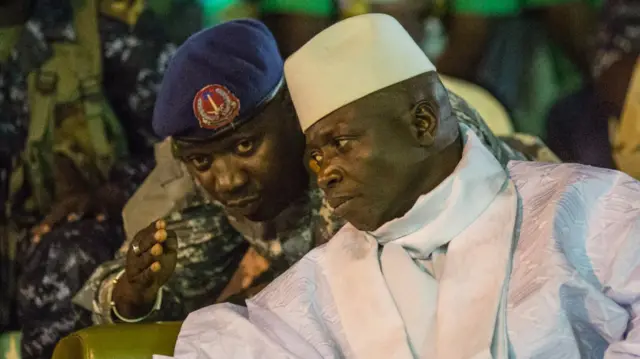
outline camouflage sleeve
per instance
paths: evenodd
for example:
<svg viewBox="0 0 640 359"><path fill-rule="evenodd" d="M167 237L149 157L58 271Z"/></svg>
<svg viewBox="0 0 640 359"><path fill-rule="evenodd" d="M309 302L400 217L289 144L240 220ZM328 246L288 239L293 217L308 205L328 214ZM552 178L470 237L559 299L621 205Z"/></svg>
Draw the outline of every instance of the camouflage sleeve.
<svg viewBox="0 0 640 359"><path fill-rule="evenodd" d="M232 230L218 206L197 202L197 196L186 208L172 212L164 217L167 223L167 229L174 231L178 239L178 253L176 267L172 276L163 288L163 296L160 308L144 320L147 322L160 321L183 320L189 312L214 303L237 268L247 249L247 244L243 237ZM128 244L121 248L114 260L102 264L93 274L74 298L75 303L93 312L93 320L95 324L113 323L110 294L114 284L114 279L125 268L125 254L128 249Z"/></svg>
<svg viewBox="0 0 640 359"><path fill-rule="evenodd" d="M518 133L510 136L498 137L494 134L476 110L469 106L466 101L453 93L449 91L449 96L453 111L459 121L469 127L492 153L503 166L506 166L508 162L513 160L520 161L526 160L556 163L560 161L556 155L538 138L534 136Z"/></svg>
<svg viewBox="0 0 640 359"><path fill-rule="evenodd" d="M528 160L551 163L560 163L561 161L543 142L540 138L531 135L519 133L516 133L510 136L500 137L501 140L507 145L525 155Z"/></svg>
<svg viewBox="0 0 640 359"><path fill-rule="evenodd" d="M146 16L144 12L133 28L124 23L102 16L100 22L100 30L103 43L103 52L104 64L103 73L105 93L119 118L128 119L122 123L126 128L128 133L143 133L146 137L153 136L150 126L156 95L169 60L176 49L176 45L170 42L161 27L161 23L152 16Z"/></svg>

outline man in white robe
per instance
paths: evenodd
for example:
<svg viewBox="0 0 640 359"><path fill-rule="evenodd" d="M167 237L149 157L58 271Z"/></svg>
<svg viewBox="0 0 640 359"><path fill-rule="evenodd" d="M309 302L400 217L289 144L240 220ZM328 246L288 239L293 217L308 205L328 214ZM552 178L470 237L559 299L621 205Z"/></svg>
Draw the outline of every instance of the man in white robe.
<svg viewBox="0 0 640 359"><path fill-rule="evenodd" d="M450 104L434 67L397 22L387 15L371 14L345 20L320 33L285 62L285 75L307 143L310 167L336 213L349 221L329 243L311 252L259 294L247 302L247 308L219 304L192 313L184 323L175 350L175 358L324 358L392 359L428 358L449 359L528 358L544 359L595 358L618 359L640 357L640 184L623 173L578 165L511 162L505 171L474 134L452 116Z"/></svg>

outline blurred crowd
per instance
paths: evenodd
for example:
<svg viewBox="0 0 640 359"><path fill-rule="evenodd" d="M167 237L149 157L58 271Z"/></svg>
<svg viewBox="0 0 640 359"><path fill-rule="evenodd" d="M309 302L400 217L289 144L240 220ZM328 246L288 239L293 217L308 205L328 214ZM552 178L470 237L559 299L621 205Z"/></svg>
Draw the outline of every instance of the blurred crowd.
<svg viewBox="0 0 640 359"><path fill-rule="evenodd" d="M337 20L369 12L394 15L435 63L439 73L465 88L480 87L496 99L509 121L508 130L540 138L561 161L618 169L640 179L640 113L637 108L640 94L640 71L635 71L640 47L640 2L633 0L69 0L0 0L0 199L0 333L21 331L21 358L49 358L57 341L70 333L96 323L109 322L90 310L105 289L101 285L124 266L119 261L129 249L126 244L141 228L128 228L120 213L163 154L150 123L163 73L176 50L193 32L232 19L250 17L262 20L275 36L282 57L288 57L313 36ZM212 286L218 295L209 302L196 301L185 306L183 299L165 296L165 301L176 305L161 320L182 320L187 312L217 300L239 300L248 297L291 263L267 260L274 269L249 288L230 290L228 286L249 247L231 237L219 242L217 251L230 254L217 262L195 250L193 257L201 262L185 271L192 277L220 277ZM215 232L226 233L223 224L211 222L218 210L204 205L202 195L187 199L180 213L181 230L193 237L194 246ZM513 145L523 152L532 152L526 140ZM0 341L0 356L11 349ZM184 291L200 289L190 284Z"/></svg>

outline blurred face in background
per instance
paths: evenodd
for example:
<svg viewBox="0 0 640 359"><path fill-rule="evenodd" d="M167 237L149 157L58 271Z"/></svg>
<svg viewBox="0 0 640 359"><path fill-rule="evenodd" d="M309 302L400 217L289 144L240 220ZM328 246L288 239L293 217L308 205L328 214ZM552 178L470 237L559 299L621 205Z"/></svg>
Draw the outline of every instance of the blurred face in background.
<svg viewBox="0 0 640 359"><path fill-rule="evenodd" d="M424 23L430 12L433 7L433 2L430 0L397 0L393 1L383 0L372 0L370 6L370 11L374 13L383 13L394 17L407 31L418 44L423 43L425 36L424 27Z"/></svg>

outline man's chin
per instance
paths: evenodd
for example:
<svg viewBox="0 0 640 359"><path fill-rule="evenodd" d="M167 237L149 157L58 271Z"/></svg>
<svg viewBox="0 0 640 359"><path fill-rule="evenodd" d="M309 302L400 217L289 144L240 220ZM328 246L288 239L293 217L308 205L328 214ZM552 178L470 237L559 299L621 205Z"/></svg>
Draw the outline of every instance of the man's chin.
<svg viewBox="0 0 640 359"><path fill-rule="evenodd" d="M350 216L346 214L340 217L345 220L349 223L354 227L360 231L368 232L372 232L378 229L381 226L372 221L373 217L369 218L363 218L359 216Z"/></svg>
<svg viewBox="0 0 640 359"><path fill-rule="evenodd" d="M380 226L375 225L371 223L354 221L348 221L350 224L360 231L367 232L372 232L378 229Z"/></svg>
<svg viewBox="0 0 640 359"><path fill-rule="evenodd" d="M265 206L261 204L255 207L255 208L243 210L244 209L236 209L227 207L227 212L233 216L237 218L244 218L250 221L255 222L265 222L271 220L277 216L273 208L264 208L268 206Z"/></svg>

